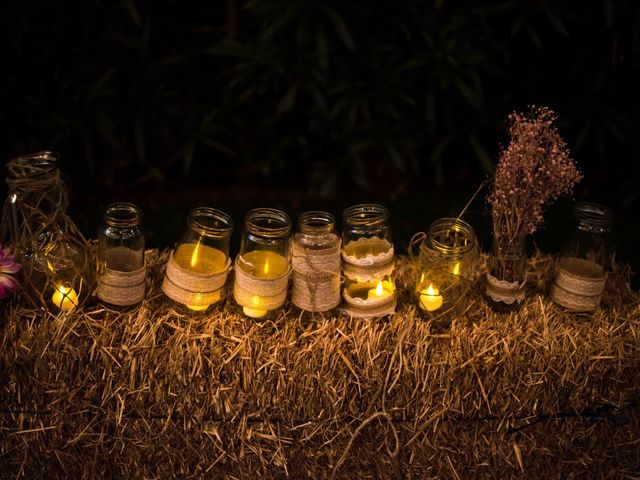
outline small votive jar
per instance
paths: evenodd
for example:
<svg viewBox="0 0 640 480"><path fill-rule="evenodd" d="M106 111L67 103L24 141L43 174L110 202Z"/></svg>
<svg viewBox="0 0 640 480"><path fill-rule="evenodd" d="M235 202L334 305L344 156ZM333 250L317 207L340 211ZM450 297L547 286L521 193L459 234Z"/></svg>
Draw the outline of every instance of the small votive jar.
<svg viewBox="0 0 640 480"><path fill-rule="evenodd" d="M372 318L395 313L396 293L394 274L395 260L388 210L384 206L376 204L361 204L347 208L343 213L343 226L342 237L343 241L342 264L344 279L343 295L347 311L351 316L359 318Z"/></svg>
<svg viewBox="0 0 640 480"><path fill-rule="evenodd" d="M145 247L145 240L142 225L142 213L135 204L122 202L110 204L106 209L98 233L98 286L97 295L100 301L116 307L128 307L138 304L144 299L146 274L144 253Z"/></svg>
<svg viewBox="0 0 640 480"><path fill-rule="evenodd" d="M188 226L177 246L170 256L162 288L168 298L194 312L203 312L223 299L224 288L230 267L229 250L230 238L233 228L233 223L229 215L217 209L208 207L197 207L189 213L187 221Z"/></svg>
<svg viewBox="0 0 640 480"><path fill-rule="evenodd" d="M335 217L329 213L322 211L312 211L301 214L298 220L298 227L294 237L292 249L293 277L293 288L292 301L299 309L315 312L324 312L336 307L340 301L341 245L341 240L335 229Z"/></svg>
<svg viewBox="0 0 640 480"><path fill-rule="evenodd" d="M252 318L263 318L270 312L280 308L286 301L290 271L292 222L289 216L281 210L267 208L259 208L250 211L245 215L240 250L235 262L234 299L242 308L245 315Z"/></svg>
<svg viewBox="0 0 640 480"><path fill-rule="evenodd" d="M419 308L424 311L438 313L448 310L455 305L466 292L469 287L469 282L474 264L478 254L477 245L477 239L474 229L467 223L457 218L443 218L433 222L430 227L426 242L421 249L419 255L420 268L418 280L416 286L416 292Z"/></svg>
<svg viewBox="0 0 640 480"><path fill-rule="evenodd" d="M571 231L563 248L562 253L556 265L556 274L551 290L551 297L558 304L573 311L586 312L595 310L599 305L606 281L606 274L610 260L610 251L613 232L614 214L612 210L606 206L594 203L582 202L575 205L572 213Z"/></svg>

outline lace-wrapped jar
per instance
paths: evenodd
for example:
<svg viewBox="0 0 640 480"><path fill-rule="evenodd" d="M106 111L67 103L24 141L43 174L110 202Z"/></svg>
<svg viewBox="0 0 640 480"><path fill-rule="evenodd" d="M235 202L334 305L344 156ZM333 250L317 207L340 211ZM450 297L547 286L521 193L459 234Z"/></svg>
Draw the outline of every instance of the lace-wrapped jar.
<svg viewBox="0 0 640 480"><path fill-rule="evenodd" d="M230 267L229 246L233 223L229 215L217 209L206 207L199 207L190 211L187 222L188 227L176 249L172 253L168 262L162 290L169 299L193 312L204 312L223 298L224 288Z"/></svg>
<svg viewBox="0 0 640 480"><path fill-rule="evenodd" d="M614 215L612 210L605 206L593 203L577 203L573 209L573 219L571 227L571 232L556 266L556 273L551 292L551 298L558 304L568 309L581 312L592 311L598 307L606 281L606 274L610 261L609 254L613 232Z"/></svg>
<svg viewBox="0 0 640 480"><path fill-rule="evenodd" d="M97 296L103 303L120 308L133 306L139 304L144 299L146 274L145 261L145 240L142 225L142 214L139 208L134 204L121 202L111 204L106 208L102 223L98 232L98 285Z"/></svg>
<svg viewBox="0 0 640 480"><path fill-rule="evenodd" d="M369 318L382 316L395 313L396 291L394 274L395 262L394 248L392 244L388 210L383 206L375 204L360 204L346 209L343 214L343 253L342 251L344 283L343 295L348 313L354 317Z"/></svg>

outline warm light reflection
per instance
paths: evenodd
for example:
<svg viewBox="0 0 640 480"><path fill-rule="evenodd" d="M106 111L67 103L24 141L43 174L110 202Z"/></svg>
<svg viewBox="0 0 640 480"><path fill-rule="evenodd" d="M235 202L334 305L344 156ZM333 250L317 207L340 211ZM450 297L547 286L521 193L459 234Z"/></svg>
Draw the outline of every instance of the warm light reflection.
<svg viewBox="0 0 640 480"><path fill-rule="evenodd" d="M264 273L266 276L269 272L269 261L268 258L265 262L264 267Z"/></svg>
<svg viewBox="0 0 640 480"><path fill-rule="evenodd" d="M460 275L460 262L456 262L453 268L452 273L452 274L457 276Z"/></svg>
<svg viewBox="0 0 640 480"><path fill-rule="evenodd" d="M198 261L200 246L200 241L199 239L195 246L193 251L190 264L191 264L191 267L195 267Z"/></svg>

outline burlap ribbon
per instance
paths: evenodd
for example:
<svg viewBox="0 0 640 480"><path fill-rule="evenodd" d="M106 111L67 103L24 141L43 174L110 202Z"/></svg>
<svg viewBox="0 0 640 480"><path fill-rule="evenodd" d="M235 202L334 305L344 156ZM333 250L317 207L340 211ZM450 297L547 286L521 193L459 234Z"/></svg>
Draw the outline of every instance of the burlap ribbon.
<svg viewBox="0 0 640 480"><path fill-rule="evenodd" d="M372 238L361 238L354 242L350 242L347 248L342 251L343 269L344 276L353 282L371 282L382 281L385 277L393 275L395 264L394 246L385 239L374 237ZM350 296L346 287L343 295L347 305L345 311L355 318L371 318L395 313L396 299L395 291L390 295L381 298L365 299ZM358 257L347 253L360 249L369 249L382 251L378 254Z"/></svg>
<svg viewBox="0 0 640 480"><path fill-rule="evenodd" d="M136 268L140 263L143 252L137 252L121 247L116 247L105 252L105 264L111 266L102 268L100 272L97 295L99 299L107 303L118 306L130 306L140 302L144 299L145 292L146 266Z"/></svg>
<svg viewBox="0 0 640 480"><path fill-rule="evenodd" d="M259 278L250 274L238 266L238 258L236 258L234 272L234 297L237 303L241 306L251 308L257 308L263 310L273 310L282 306L286 299L288 287L288 282L291 270L287 271L284 275L276 278ZM259 304L254 300L259 297Z"/></svg>
<svg viewBox="0 0 640 480"><path fill-rule="evenodd" d="M311 248L294 242L292 248L293 280L293 288L292 301L298 307L304 310L318 312L326 311L337 306L340 300L341 240L334 233L335 240L331 246L321 248Z"/></svg>
<svg viewBox="0 0 640 480"><path fill-rule="evenodd" d="M556 266L556 276L551 291L551 296L554 301L564 307L576 311L592 311L598 307L606 280L606 274L601 266L591 261L574 257L563 257Z"/></svg>
<svg viewBox="0 0 640 480"><path fill-rule="evenodd" d="M173 251L168 262L165 276L162 287L163 292L171 299L181 304L196 307L205 307L215 302L220 299L220 295L219 290L223 288L225 284L231 263L227 258L227 264L223 270L204 274L191 271L182 267L175 261Z"/></svg>
<svg viewBox="0 0 640 480"><path fill-rule="evenodd" d="M500 280L489 273L486 276L487 281L486 288L486 293L493 301L505 303L511 305L516 302L524 301L525 297L526 275L522 282L509 282L505 280Z"/></svg>

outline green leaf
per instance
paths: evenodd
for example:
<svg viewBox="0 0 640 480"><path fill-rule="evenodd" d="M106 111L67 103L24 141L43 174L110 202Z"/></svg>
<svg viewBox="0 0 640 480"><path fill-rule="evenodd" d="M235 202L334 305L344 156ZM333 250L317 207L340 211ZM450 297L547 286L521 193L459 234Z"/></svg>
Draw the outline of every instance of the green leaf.
<svg viewBox="0 0 640 480"><path fill-rule="evenodd" d="M355 50L355 44L352 36L347 26L340 15L336 11L329 7L326 7L324 10L330 21L334 29L337 34L341 39L346 46L351 50Z"/></svg>

